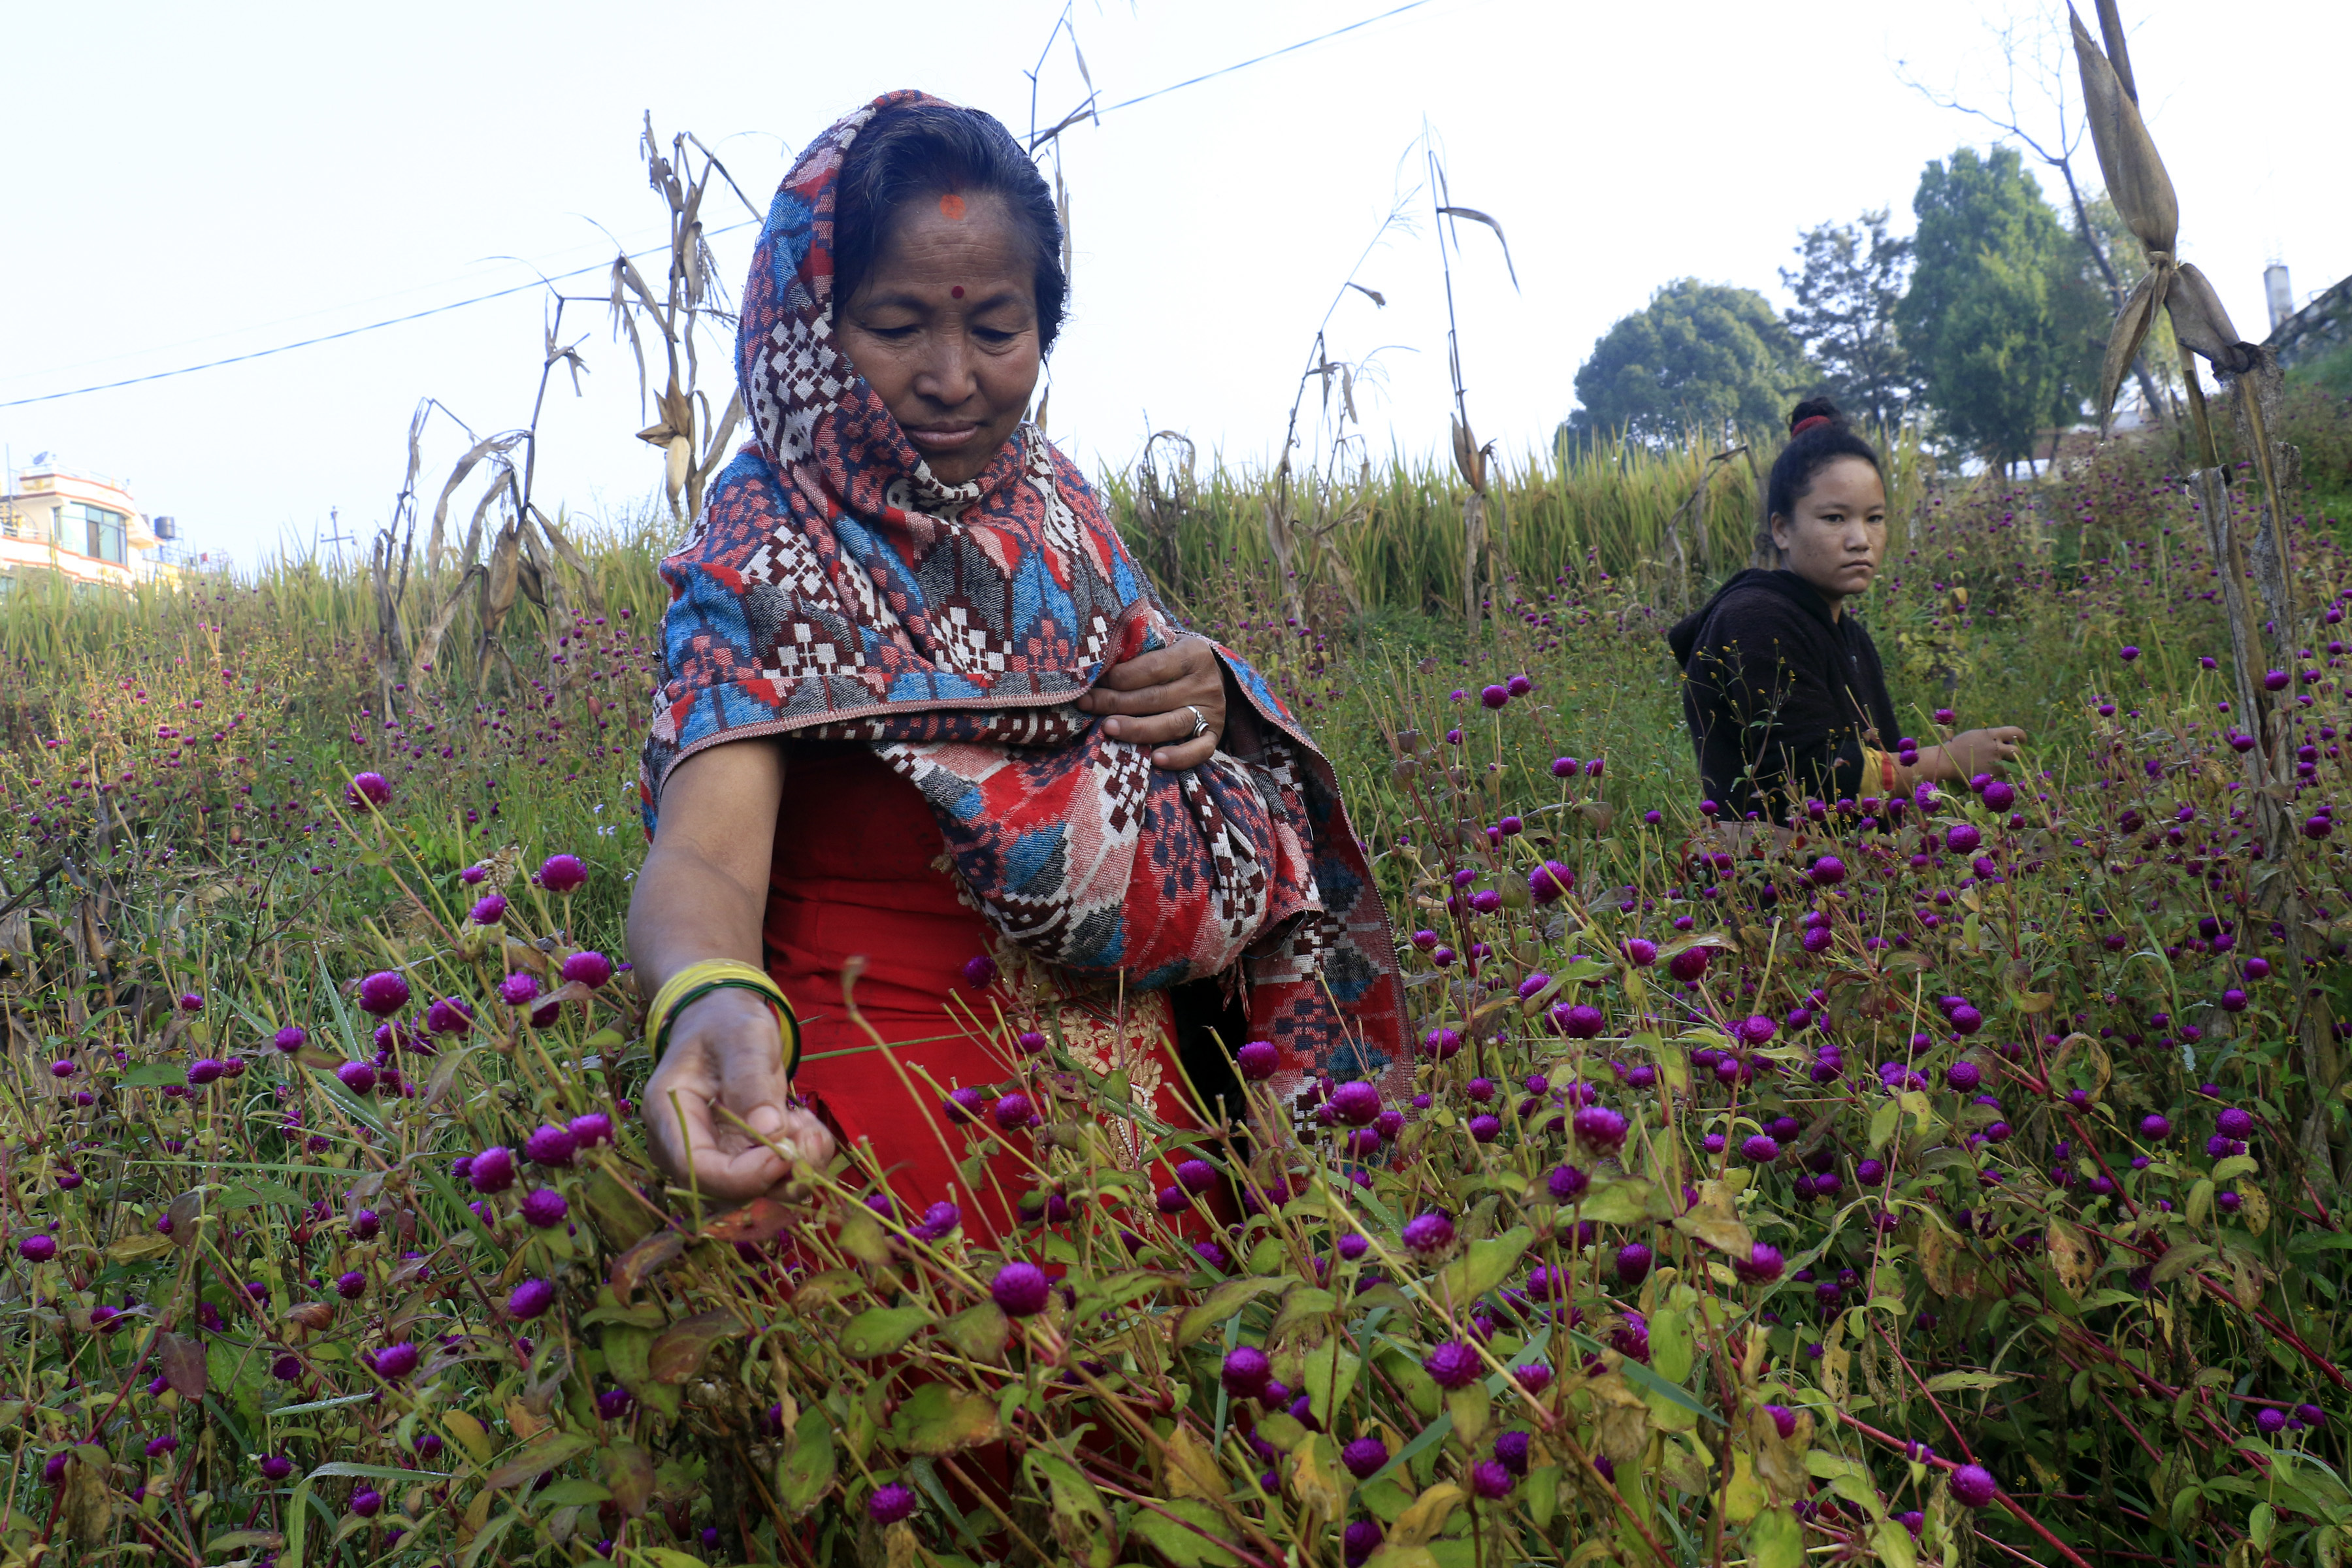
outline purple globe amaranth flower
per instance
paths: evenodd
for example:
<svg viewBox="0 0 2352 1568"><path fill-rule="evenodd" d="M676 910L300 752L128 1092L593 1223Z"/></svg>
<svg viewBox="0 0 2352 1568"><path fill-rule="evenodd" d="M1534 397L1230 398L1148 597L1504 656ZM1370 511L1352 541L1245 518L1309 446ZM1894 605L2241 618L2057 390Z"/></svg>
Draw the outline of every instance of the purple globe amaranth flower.
<svg viewBox="0 0 2352 1568"><path fill-rule="evenodd" d="M1431 1030L1423 1041L1424 1053L1442 1060L1449 1059L1460 1050L1463 1039L1456 1030L1441 1026Z"/></svg>
<svg viewBox="0 0 2352 1568"><path fill-rule="evenodd" d="M473 1022L473 1007L462 998L446 997L435 1001L426 1010L425 1024L428 1031L440 1034L465 1034L470 1031Z"/></svg>
<svg viewBox="0 0 2352 1568"><path fill-rule="evenodd" d="M380 1017L387 1016L399 1011L410 1000L411 991L407 980L395 971L379 971L367 975L361 983L358 992L358 1001L364 1011Z"/></svg>
<svg viewBox="0 0 2352 1568"><path fill-rule="evenodd" d="M467 1172L467 1179L476 1191L487 1194L503 1192L511 1186L515 1178L515 1165L512 1152L505 1146L490 1146L474 1156Z"/></svg>
<svg viewBox="0 0 2352 1568"><path fill-rule="evenodd" d="M2246 994L2242 989L2233 987L2224 990L2218 1003L2224 1011L2231 1013L2242 1012L2250 1003Z"/></svg>
<svg viewBox="0 0 2352 1568"><path fill-rule="evenodd" d="M614 971L611 960L602 952L584 950L567 956L560 973L564 982L583 984L593 990L600 988L610 981Z"/></svg>
<svg viewBox="0 0 2352 1568"><path fill-rule="evenodd" d="M1646 1278L1653 1267L1654 1257L1653 1249L1646 1244L1633 1241L1620 1248L1614 1260L1620 1288L1629 1289L1638 1287Z"/></svg>
<svg viewBox="0 0 2352 1568"><path fill-rule="evenodd" d="M1368 1519L1355 1521L1348 1525L1343 1531L1343 1557L1348 1568L1360 1568L1381 1546L1384 1539L1384 1532L1379 1521Z"/></svg>
<svg viewBox="0 0 2352 1568"><path fill-rule="evenodd" d="M1498 1500L1509 1495L1517 1479L1506 1465L1496 1460L1486 1460L1474 1465L1471 1476L1472 1489L1479 1498L1489 1500Z"/></svg>
<svg viewBox="0 0 2352 1568"><path fill-rule="evenodd" d="M389 1381L395 1381L405 1377L415 1371L419 1360L419 1352L415 1343L401 1342L387 1346L375 1352L370 1363L378 1376Z"/></svg>
<svg viewBox="0 0 2352 1568"><path fill-rule="evenodd" d="M995 982L999 973L999 966L992 957L982 953L967 960L961 970L965 984L976 990L984 990Z"/></svg>
<svg viewBox="0 0 2352 1568"><path fill-rule="evenodd" d="M1379 1114L1381 1108L1381 1094L1373 1085L1360 1080L1341 1084L1332 1094L1329 1101L1337 1120L1348 1126L1368 1126Z"/></svg>
<svg viewBox="0 0 2352 1568"><path fill-rule="evenodd" d="M1982 1070L1976 1062L1961 1059L1948 1065L1945 1073L1946 1084L1953 1090L1962 1093L1974 1093L1982 1082Z"/></svg>
<svg viewBox="0 0 2352 1568"><path fill-rule="evenodd" d="M1050 1296L1050 1285L1043 1272L1035 1265L1024 1261L1015 1261L1004 1265L995 1275L990 1288L992 1300L1011 1318L1031 1317L1045 1309Z"/></svg>
<svg viewBox="0 0 2352 1568"><path fill-rule="evenodd" d="M2140 650L2137 646L2126 645L2119 649L2119 657L2124 662L2128 663L2137 659L2139 656Z"/></svg>
<svg viewBox="0 0 2352 1568"><path fill-rule="evenodd" d="M1981 842L1981 834L1976 826L1968 823L1959 823L1948 827L1944 836L1945 847L1952 854L1969 854L1974 852Z"/></svg>
<svg viewBox="0 0 2352 1568"><path fill-rule="evenodd" d="M1605 1152L1616 1150L1624 1142L1628 1125L1624 1116L1612 1109L1598 1105L1580 1108L1573 1116L1573 1127L1580 1142Z"/></svg>
<svg viewBox="0 0 2352 1568"><path fill-rule="evenodd" d="M976 1086L965 1085L953 1089L942 1102L942 1109L950 1123L964 1124L975 1120L985 1110L986 1098L984 1091Z"/></svg>
<svg viewBox="0 0 2352 1568"><path fill-rule="evenodd" d="M1342 1465L1359 1480L1367 1479L1385 1467L1389 1459L1389 1451L1385 1443L1378 1437L1367 1436L1356 1438L1344 1447L1340 1455Z"/></svg>
<svg viewBox="0 0 2352 1568"><path fill-rule="evenodd" d="M1340 1237L1337 1245L1337 1251L1344 1261L1353 1262L1360 1259L1369 1250L1369 1242L1364 1237L1352 1233Z"/></svg>
<svg viewBox="0 0 2352 1568"><path fill-rule="evenodd" d="M547 858L535 876L539 885L551 892L561 894L572 892L585 883L588 874L586 865L575 856L566 853L560 853Z"/></svg>
<svg viewBox="0 0 2352 1568"><path fill-rule="evenodd" d="M1472 909L1482 914L1493 914L1501 908L1501 896L1496 889L1478 889L1469 896L1469 904Z"/></svg>
<svg viewBox="0 0 2352 1568"><path fill-rule="evenodd" d="M1279 1051L1269 1042L1261 1040L1244 1043L1236 1054L1236 1063L1242 1077L1251 1081L1264 1081L1272 1078L1279 1067Z"/></svg>
<svg viewBox="0 0 2352 1568"><path fill-rule="evenodd" d="M1214 1166L1203 1160L1189 1159L1180 1163L1175 1168L1175 1174L1180 1184L1191 1193L1206 1193L1216 1185L1218 1173Z"/></svg>
<svg viewBox="0 0 2352 1568"><path fill-rule="evenodd" d="M567 1127L580 1148L593 1147L612 1141L613 1133L611 1118L606 1112L591 1111L571 1119Z"/></svg>
<svg viewBox="0 0 2352 1568"><path fill-rule="evenodd" d="M568 1205L563 1196L553 1189L542 1187L527 1193L520 1206L522 1216L533 1228L547 1229L563 1222L568 1215Z"/></svg>
<svg viewBox="0 0 2352 1568"><path fill-rule="evenodd" d="M517 971L505 975L499 984L498 990L501 1000L511 1006L521 1007L532 1002L541 994L541 987L538 978L528 972Z"/></svg>
<svg viewBox="0 0 2352 1568"><path fill-rule="evenodd" d="M381 1510L384 1500L380 1492L370 1487L362 1486L352 1494L349 1506L352 1512L362 1518L373 1518Z"/></svg>
<svg viewBox="0 0 2352 1568"><path fill-rule="evenodd" d="M2333 831L2333 821L2325 816L2314 815L2304 821L2301 830L2305 837L2315 841L2326 839Z"/></svg>
<svg viewBox="0 0 2352 1568"><path fill-rule="evenodd" d="M1748 1137L1741 1143L1741 1153L1750 1163L1769 1164L1777 1160L1780 1152L1779 1142L1768 1134L1759 1133Z"/></svg>
<svg viewBox="0 0 2352 1568"><path fill-rule="evenodd" d="M2016 792L2009 784L1999 780L1988 781L1981 794L1981 799L1988 807L1997 812L2009 811L2015 803Z"/></svg>
<svg viewBox="0 0 2352 1568"><path fill-rule="evenodd" d="M1655 942L1637 937L1626 940L1623 949L1627 962L1633 967L1645 968L1654 965L1656 961L1657 950Z"/></svg>
<svg viewBox="0 0 2352 1568"><path fill-rule="evenodd" d="M376 1087L378 1077L375 1068L366 1061L351 1060L343 1063L336 1068L335 1075L338 1080L355 1096L371 1093Z"/></svg>
<svg viewBox="0 0 2352 1568"><path fill-rule="evenodd" d="M1005 1094L996 1101L992 1110L992 1118L999 1128L1007 1131L1013 1131L1025 1126L1033 1113L1031 1102L1024 1094L1016 1091Z"/></svg>
<svg viewBox="0 0 2352 1568"><path fill-rule="evenodd" d="M634 1397L625 1387L602 1391L596 1395L595 1405L600 1418L608 1421L617 1421L626 1416L634 1404Z"/></svg>
<svg viewBox="0 0 2352 1568"><path fill-rule="evenodd" d="M1546 1179L1547 1188L1556 1202L1565 1204L1573 1202L1590 1187L1590 1176L1573 1165L1562 1164L1549 1172Z"/></svg>
<svg viewBox="0 0 2352 1568"><path fill-rule="evenodd" d="M1255 1398L1265 1393L1271 1375L1271 1362L1261 1349L1242 1344L1226 1355L1221 1368L1220 1380L1227 1393L1236 1398Z"/></svg>
<svg viewBox="0 0 2352 1568"><path fill-rule="evenodd" d="M2216 1129L2220 1133L2234 1140L2251 1139L2256 1130L2256 1123L2252 1114L2242 1108L2231 1107L2223 1110L2216 1115Z"/></svg>
<svg viewBox="0 0 2352 1568"><path fill-rule="evenodd" d="M378 1233L381 1227L381 1218L375 1211L363 1207L354 1211L350 1223L351 1233L355 1239L364 1242L373 1239Z"/></svg>
<svg viewBox="0 0 2352 1568"><path fill-rule="evenodd" d="M273 1482L285 1480L292 1472L294 1467L289 1458L278 1455L272 1455L263 1458L258 1467L262 1475L268 1479Z"/></svg>
<svg viewBox="0 0 2352 1568"><path fill-rule="evenodd" d="M1842 882L1847 874L1846 867L1837 856L1822 855L1816 859L1808 874L1817 885L1832 886Z"/></svg>
<svg viewBox="0 0 2352 1568"><path fill-rule="evenodd" d="M469 920L474 925L487 927L499 923L507 911L509 905L508 900L501 894L494 892L477 900L469 912Z"/></svg>
<svg viewBox="0 0 2352 1568"><path fill-rule="evenodd" d="M1499 1137L1503 1124L1498 1117L1489 1114L1481 1114L1471 1118L1468 1123L1468 1130L1475 1142L1482 1143L1493 1142Z"/></svg>
<svg viewBox="0 0 2352 1568"><path fill-rule="evenodd" d="M1555 1031L1569 1038L1588 1039L1598 1037L1606 1028L1605 1017L1599 1009L1585 1004L1556 1005L1549 1013L1551 1026Z"/></svg>
<svg viewBox="0 0 2352 1568"><path fill-rule="evenodd" d="M1481 689L1480 700L1483 706L1489 710L1499 710L1506 706L1510 700L1511 694L1506 686L1490 684Z"/></svg>
<svg viewBox="0 0 2352 1568"><path fill-rule="evenodd" d="M2273 668L2267 671L2263 678L2263 685L2266 690L2274 691L2284 689L2290 683L2291 679L2285 670Z"/></svg>
<svg viewBox="0 0 2352 1568"><path fill-rule="evenodd" d="M200 1058L192 1062L186 1070L186 1079L191 1086L202 1087L218 1080L226 1071L226 1065L216 1058Z"/></svg>
<svg viewBox="0 0 2352 1568"><path fill-rule="evenodd" d="M278 1030L272 1038L273 1045L282 1053L291 1055L299 1051L307 1043L307 1032L299 1026L289 1025Z"/></svg>
<svg viewBox="0 0 2352 1568"><path fill-rule="evenodd" d="M17 1244L18 1255L29 1262L37 1264L52 1260L58 1253L58 1245L54 1237L48 1235L37 1233L24 1237Z"/></svg>
<svg viewBox="0 0 2352 1568"><path fill-rule="evenodd" d="M1483 1375L1483 1364L1475 1349L1465 1342L1457 1340L1441 1342L1432 1350L1423 1363L1424 1369L1441 1388L1450 1390L1464 1387Z"/></svg>
<svg viewBox="0 0 2352 1568"><path fill-rule="evenodd" d="M1734 1272L1742 1279L1750 1283L1766 1284L1777 1280L1784 1269L1784 1258L1780 1249L1766 1243L1756 1242L1748 1257L1733 1258Z"/></svg>
<svg viewBox="0 0 2352 1568"><path fill-rule="evenodd" d="M2287 1426L2287 1416L2285 1411L2273 1407L2263 1407L2257 1410L2254 1419L2258 1430L2265 1436L2274 1436Z"/></svg>
<svg viewBox="0 0 2352 1568"><path fill-rule="evenodd" d="M363 1275L355 1270L346 1272L337 1277L331 1285L338 1295L345 1300L355 1300L364 1294L366 1289L366 1280Z"/></svg>
<svg viewBox="0 0 2352 1568"><path fill-rule="evenodd" d="M1995 1478L1987 1468L1975 1464L1963 1464L1950 1471L1948 1485L1953 1498L1966 1507L1979 1510L1995 1501L1999 1489Z"/></svg>
<svg viewBox="0 0 2352 1568"><path fill-rule="evenodd" d="M1772 1420L1778 1436L1784 1440L1792 1439L1797 1426L1797 1419L1794 1412L1785 1405L1769 1404L1762 1406L1764 1413Z"/></svg>
<svg viewBox="0 0 2352 1568"><path fill-rule="evenodd" d="M525 1142L523 1152L532 1163L550 1167L561 1167L571 1165L577 1148L577 1140L568 1128L551 1123L543 1125L531 1133Z"/></svg>
<svg viewBox="0 0 2352 1568"><path fill-rule="evenodd" d="M917 1507L917 1496L911 1489L902 1484L889 1483L877 1488L868 1499L867 1514L876 1524L886 1526L898 1524L911 1516Z"/></svg>
<svg viewBox="0 0 2352 1568"><path fill-rule="evenodd" d="M51 1062L50 1068L53 1076L61 1079L72 1077L78 1069L77 1064L68 1059L58 1059Z"/></svg>
<svg viewBox="0 0 2352 1568"><path fill-rule="evenodd" d="M1530 895L1538 905L1549 905L1572 890L1576 878L1571 868L1556 860L1548 860L1529 873L1528 887Z"/></svg>
<svg viewBox="0 0 2352 1568"><path fill-rule="evenodd" d="M1515 1476L1524 1476L1529 1465L1531 1442L1528 1432L1507 1431L1498 1435L1495 1441L1493 1452L1495 1459Z"/></svg>
<svg viewBox="0 0 2352 1568"><path fill-rule="evenodd" d="M1455 1238L1455 1228L1451 1217L1443 1213L1433 1211L1418 1215L1402 1226L1402 1238L1406 1247L1417 1254L1433 1254L1443 1252L1454 1245Z"/></svg>
<svg viewBox="0 0 2352 1568"><path fill-rule="evenodd" d="M1964 1037L1970 1036L1979 1031L1983 1024L1982 1014L1974 1006L1964 1002L1952 1006L1948 1015L1948 1021L1955 1033Z"/></svg>
<svg viewBox="0 0 2352 1568"><path fill-rule="evenodd" d="M389 782L379 773L369 771L357 773L347 787L347 802L354 806L373 810L388 803L392 791Z"/></svg>
<svg viewBox="0 0 2352 1568"><path fill-rule="evenodd" d="M2143 1118L2138 1128L2142 1135L2151 1140L2159 1140L2168 1137L2172 1130L2172 1124L2168 1117L2158 1113L2152 1113Z"/></svg>
<svg viewBox="0 0 2352 1568"><path fill-rule="evenodd" d="M507 1302L507 1310L510 1318L519 1321L528 1321L542 1315L554 1301L556 1293L553 1285L545 1279L534 1278L522 1281L512 1291Z"/></svg>
<svg viewBox="0 0 2352 1568"><path fill-rule="evenodd" d="M1711 961L1714 949L1702 945L1686 949L1674 955L1668 962L1669 973L1676 981L1687 984L1696 982L1704 975Z"/></svg>
<svg viewBox="0 0 2352 1568"><path fill-rule="evenodd" d="M942 1200L933 1203L927 1207L921 1221L914 1229L917 1236L927 1240L940 1240L951 1234L961 1223L961 1209L954 1203Z"/></svg>

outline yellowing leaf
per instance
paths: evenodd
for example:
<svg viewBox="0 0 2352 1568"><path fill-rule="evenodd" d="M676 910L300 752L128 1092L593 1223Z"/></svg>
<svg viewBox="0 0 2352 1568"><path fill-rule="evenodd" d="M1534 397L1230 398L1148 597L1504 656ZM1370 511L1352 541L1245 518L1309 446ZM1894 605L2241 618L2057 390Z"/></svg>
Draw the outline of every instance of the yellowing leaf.
<svg viewBox="0 0 2352 1568"><path fill-rule="evenodd" d="M1456 1509L1465 1500L1465 1493L1453 1483L1440 1481L1425 1490L1400 1515L1386 1539L1386 1545L1398 1548L1422 1545L1435 1538Z"/></svg>
<svg viewBox="0 0 2352 1568"><path fill-rule="evenodd" d="M1801 1525L1790 1509L1770 1509L1756 1516L1748 1537L1751 1568L1803 1568L1805 1555Z"/></svg>
<svg viewBox="0 0 2352 1568"><path fill-rule="evenodd" d="M444 1428L478 1464L488 1464L493 1451L487 1430L478 1419L465 1411L453 1409L443 1412L439 1418Z"/></svg>

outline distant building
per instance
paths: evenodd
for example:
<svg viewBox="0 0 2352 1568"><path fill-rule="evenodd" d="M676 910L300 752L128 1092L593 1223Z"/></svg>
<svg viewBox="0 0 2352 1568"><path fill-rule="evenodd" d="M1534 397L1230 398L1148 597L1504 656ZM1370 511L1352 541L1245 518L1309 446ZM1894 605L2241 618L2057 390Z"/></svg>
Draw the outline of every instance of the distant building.
<svg viewBox="0 0 2352 1568"><path fill-rule="evenodd" d="M2282 368L2290 369L2325 357L2352 344L2352 278L2347 278L2275 322L2265 345L2272 350Z"/></svg>
<svg viewBox="0 0 2352 1568"><path fill-rule="evenodd" d="M171 518L151 519L138 510L124 483L110 477L65 467L45 453L37 455L33 466L13 476L0 501L0 577L14 578L30 572L51 571L78 584L127 589L138 581L180 574L163 546L177 531Z"/></svg>

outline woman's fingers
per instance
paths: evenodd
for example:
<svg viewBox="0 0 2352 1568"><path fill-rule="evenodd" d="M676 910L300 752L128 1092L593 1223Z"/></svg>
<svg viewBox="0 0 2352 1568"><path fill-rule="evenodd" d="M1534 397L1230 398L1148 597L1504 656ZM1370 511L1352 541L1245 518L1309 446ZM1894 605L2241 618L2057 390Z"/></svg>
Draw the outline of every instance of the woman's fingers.
<svg viewBox="0 0 2352 1568"><path fill-rule="evenodd" d="M647 1127L656 1157L673 1179L723 1199L747 1198L764 1191L789 1175L789 1162L768 1146L772 1142L796 1152L820 1149L829 1160L831 1138L809 1113L792 1105L774 1014L750 992L713 992L680 1014L672 1029L671 1043L647 1088Z"/></svg>
<svg viewBox="0 0 2352 1568"><path fill-rule="evenodd" d="M1218 738L1214 731L1176 745L1160 747L1153 752L1151 761L1156 767L1172 771L1181 771L1198 766L1209 761L1216 750Z"/></svg>
<svg viewBox="0 0 2352 1568"><path fill-rule="evenodd" d="M1173 710L1140 716L1115 716L1104 719L1101 728L1108 738L1140 746L1168 746L1183 744L1192 740L1197 726L1193 709L1181 706ZM1213 721L1200 738L1211 741L1213 748L1217 731ZM1209 722L1209 714L1200 714L1201 722Z"/></svg>

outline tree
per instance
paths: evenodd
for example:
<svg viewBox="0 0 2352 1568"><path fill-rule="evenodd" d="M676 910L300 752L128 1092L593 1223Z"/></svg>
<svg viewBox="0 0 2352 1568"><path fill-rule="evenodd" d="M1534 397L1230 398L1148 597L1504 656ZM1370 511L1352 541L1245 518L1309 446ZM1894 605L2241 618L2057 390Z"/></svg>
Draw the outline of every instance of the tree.
<svg viewBox="0 0 2352 1568"><path fill-rule="evenodd" d="M1944 162L1928 163L1915 198L1914 273L1895 320L1924 376L1927 398L1948 438L2000 464L2032 456L2038 430L2074 423L2097 378L2096 326L2106 316L2104 303L2084 281L2078 250L2014 150L1997 147L1988 158L1965 146Z"/></svg>
<svg viewBox="0 0 2352 1568"><path fill-rule="evenodd" d="M1619 320L1600 340L1575 376L1574 388L1580 405L1568 421L1567 433L1587 439L1621 430L1631 439L1647 443L1671 443L1693 433L1718 434L1727 426L1776 429L1784 419L1789 395L1804 374L1801 352L1768 300L1755 290L1707 284L1685 277L1662 288L1644 309Z"/></svg>
<svg viewBox="0 0 2352 1568"><path fill-rule="evenodd" d="M1847 410L1888 431L1901 423L1919 392L1917 374L1895 325L1895 313L1910 271L1911 241L1887 233L1888 211L1864 212L1857 226L1820 225L1801 236L1801 270L1780 269L1780 278L1797 300L1786 321L1789 331L1824 372L1831 393Z"/></svg>

